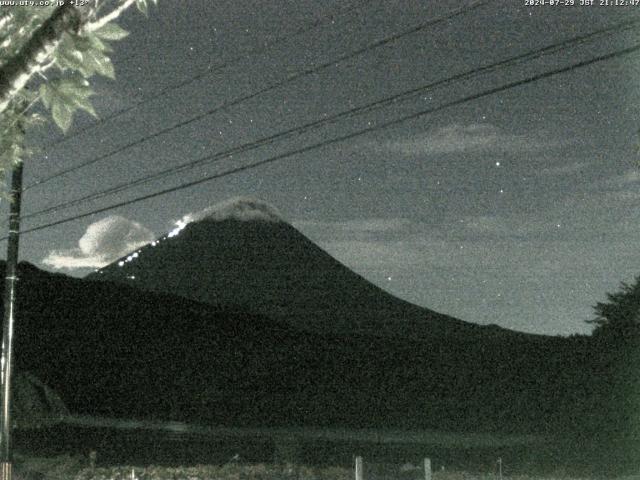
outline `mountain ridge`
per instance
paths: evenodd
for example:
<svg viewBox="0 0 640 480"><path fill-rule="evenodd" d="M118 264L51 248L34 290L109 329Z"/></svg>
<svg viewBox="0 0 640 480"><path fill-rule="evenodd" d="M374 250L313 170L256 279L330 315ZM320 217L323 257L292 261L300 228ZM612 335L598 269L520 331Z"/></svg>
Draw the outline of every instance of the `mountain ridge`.
<svg viewBox="0 0 640 480"><path fill-rule="evenodd" d="M436 330L439 334L464 335L470 330L489 335L532 335L503 328L477 325L402 300L367 281L334 258L285 221L240 220L230 217L220 219L204 217L181 225L169 234L85 277L89 280L106 280L130 284L146 290L169 292L207 303L232 305L237 304L250 311L283 319L298 327L322 330L329 328L339 333L352 331L378 333L400 337L425 336Z"/></svg>

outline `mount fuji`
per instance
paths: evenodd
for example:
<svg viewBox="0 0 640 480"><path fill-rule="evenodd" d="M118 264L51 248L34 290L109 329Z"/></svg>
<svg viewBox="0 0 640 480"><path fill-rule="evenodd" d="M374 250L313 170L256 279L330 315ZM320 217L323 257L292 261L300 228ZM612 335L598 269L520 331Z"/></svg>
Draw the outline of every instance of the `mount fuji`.
<svg viewBox="0 0 640 480"><path fill-rule="evenodd" d="M493 326L482 326L465 322L401 300L369 282L333 258L283 219L273 207L255 200L240 198L216 205L195 215L186 216L172 232L89 275L87 279L123 283L149 291L172 294L215 305L236 306L256 314L266 315L306 330L344 334L365 333L388 337L413 338L485 336L511 337L525 335Z"/></svg>

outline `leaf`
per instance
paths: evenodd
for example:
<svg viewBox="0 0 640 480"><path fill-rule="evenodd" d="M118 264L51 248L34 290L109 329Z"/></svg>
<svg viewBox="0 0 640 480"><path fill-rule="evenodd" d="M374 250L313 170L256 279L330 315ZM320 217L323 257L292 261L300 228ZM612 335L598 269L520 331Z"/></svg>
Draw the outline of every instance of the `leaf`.
<svg viewBox="0 0 640 480"><path fill-rule="evenodd" d="M111 60L107 57L102 65L102 69L99 73L113 80L115 80L116 76L115 74L115 70L111 61Z"/></svg>
<svg viewBox="0 0 640 480"><path fill-rule="evenodd" d="M82 71L83 69L83 63L84 57L83 53L78 50L74 49L59 49L57 61L59 65L63 68L69 68L73 70Z"/></svg>
<svg viewBox="0 0 640 480"><path fill-rule="evenodd" d="M60 97L69 99L77 95L87 97L91 95L91 90L88 82L84 79L76 75L74 75L66 78L60 79L50 82L50 86L54 91L54 95Z"/></svg>
<svg viewBox="0 0 640 480"><path fill-rule="evenodd" d="M88 81L78 75L72 75L72 76L50 82L47 86L45 91L49 97L47 101L51 108L51 112L55 123L66 133L72 122L74 112L79 109L86 111L93 116L98 117L89 99L93 94Z"/></svg>
<svg viewBox="0 0 640 480"><path fill-rule="evenodd" d="M92 48L101 52L112 52L113 50L109 45L105 43L101 40L95 35L94 34L90 34L86 36L90 43Z"/></svg>
<svg viewBox="0 0 640 480"><path fill-rule="evenodd" d="M56 52L56 60L61 70L69 69L78 71L86 78L90 77L95 72L91 69L87 69L84 63L85 57L85 52L92 48L89 41L77 35L72 35L65 33Z"/></svg>
<svg viewBox="0 0 640 480"><path fill-rule="evenodd" d="M68 35L69 40L72 44L74 48L82 52L90 50L93 46L91 43L90 39L85 36L77 35Z"/></svg>
<svg viewBox="0 0 640 480"><path fill-rule="evenodd" d="M51 106L52 92L49 86L45 83L41 84L39 90L40 96L46 108L50 108Z"/></svg>
<svg viewBox="0 0 640 480"><path fill-rule="evenodd" d="M129 33L118 25L112 22L105 25L93 33L100 38L105 40L116 41L120 40L128 36Z"/></svg>
<svg viewBox="0 0 640 480"><path fill-rule="evenodd" d="M93 67L96 73L107 77L115 80L115 70L111 61L108 57L100 52L94 51L90 51L86 56L88 61Z"/></svg>
<svg viewBox="0 0 640 480"><path fill-rule="evenodd" d="M142 12L146 17L148 14L148 7L147 0L136 0L136 5L139 11Z"/></svg>
<svg viewBox="0 0 640 480"><path fill-rule="evenodd" d="M65 103L61 102L57 102L52 105L51 112L54 121L65 134L71 126L73 112Z"/></svg>
<svg viewBox="0 0 640 480"><path fill-rule="evenodd" d="M84 97L78 96L74 98L74 105L80 109L85 111L92 115L95 118L99 118L88 98Z"/></svg>

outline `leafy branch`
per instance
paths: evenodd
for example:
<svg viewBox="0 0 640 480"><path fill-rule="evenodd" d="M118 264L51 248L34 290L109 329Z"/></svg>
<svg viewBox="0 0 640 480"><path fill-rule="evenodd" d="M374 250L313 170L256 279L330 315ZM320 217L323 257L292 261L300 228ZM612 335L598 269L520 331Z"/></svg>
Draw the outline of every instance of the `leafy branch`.
<svg viewBox="0 0 640 480"><path fill-rule="evenodd" d="M78 7L70 1L59 7L22 7L0 12L0 178L30 152L21 145L24 141L24 128L43 122L44 116L28 112L35 104L40 103L50 112L52 121L65 133L70 128L75 111L83 110L97 118L90 98L94 94L89 81L95 74L115 79L115 70L110 58L112 43L124 39L129 34L115 23L116 19L134 4L142 13L147 14L149 3L157 4L157 0L93 0L88 6ZM27 88L33 83L36 88Z"/></svg>

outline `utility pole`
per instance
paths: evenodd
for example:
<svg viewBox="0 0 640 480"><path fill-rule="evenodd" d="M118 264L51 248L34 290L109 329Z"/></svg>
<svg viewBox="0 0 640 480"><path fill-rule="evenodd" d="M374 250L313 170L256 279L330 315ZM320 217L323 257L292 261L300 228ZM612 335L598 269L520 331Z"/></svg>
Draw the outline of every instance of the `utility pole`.
<svg viewBox="0 0 640 480"><path fill-rule="evenodd" d="M2 345L0 361L0 384L2 404L0 414L0 480L12 480L11 409L12 348L14 323L16 308L16 293L19 238L23 164L21 160L12 172L11 187L11 199L9 221L9 230L5 276L4 299L4 311Z"/></svg>

